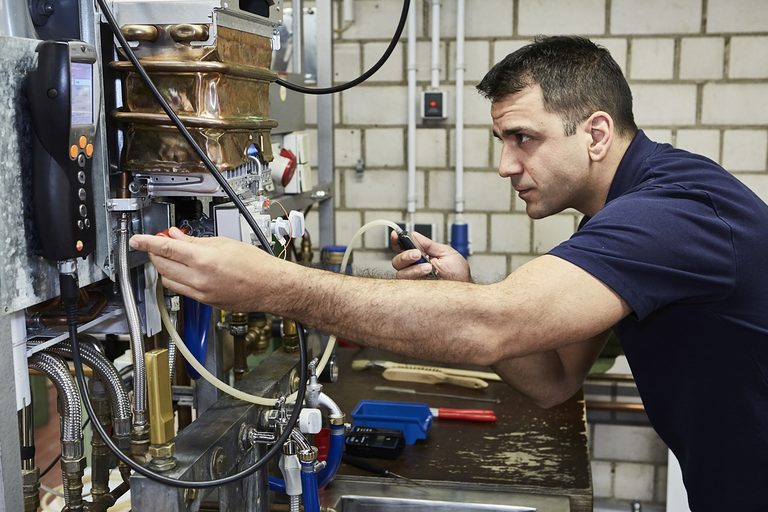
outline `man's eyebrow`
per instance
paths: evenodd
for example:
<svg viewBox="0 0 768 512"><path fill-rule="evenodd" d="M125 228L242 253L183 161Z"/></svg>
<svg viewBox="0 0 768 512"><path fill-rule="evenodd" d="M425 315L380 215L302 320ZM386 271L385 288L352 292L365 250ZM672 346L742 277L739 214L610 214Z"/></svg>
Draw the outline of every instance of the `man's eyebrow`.
<svg viewBox="0 0 768 512"><path fill-rule="evenodd" d="M497 130L493 129L492 132L494 137L501 140L503 138L516 135L522 132L528 133L532 131L528 127L517 126L513 127L506 128L499 133Z"/></svg>

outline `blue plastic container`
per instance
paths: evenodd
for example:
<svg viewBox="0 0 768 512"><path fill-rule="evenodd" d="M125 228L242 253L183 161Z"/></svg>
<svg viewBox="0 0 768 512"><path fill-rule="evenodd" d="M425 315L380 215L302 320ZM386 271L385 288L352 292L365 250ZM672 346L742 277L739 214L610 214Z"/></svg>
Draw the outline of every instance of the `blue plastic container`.
<svg viewBox="0 0 768 512"><path fill-rule="evenodd" d="M381 401L377 400L361 400L352 411L353 424L358 425L400 430L403 434L407 445L411 445L420 439L425 439L432 423L432 415L428 405L421 403Z"/></svg>

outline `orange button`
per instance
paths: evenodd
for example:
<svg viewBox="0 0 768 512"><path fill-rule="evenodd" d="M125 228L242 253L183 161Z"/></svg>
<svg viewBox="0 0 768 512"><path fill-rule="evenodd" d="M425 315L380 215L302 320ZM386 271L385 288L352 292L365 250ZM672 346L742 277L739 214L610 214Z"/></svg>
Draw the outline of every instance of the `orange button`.
<svg viewBox="0 0 768 512"><path fill-rule="evenodd" d="M85 151L86 157L90 158L92 155L94 151L94 147L93 144L87 144L85 148Z"/></svg>
<svg viewBox="0 0 768 512"><path fill-rule="evenodd" d="M81 149L86 147L87 141L87 140L86 136L82 135L81 135L79 139L79 146Z"/></svg>
<svg viewBox="0 0 768 512"><path fill-rule="evenodd" d="M80 252L83 250L84 246L83 242L80 240L79 239L76 243L76 249L79 253Z"/></svg>
<svg viewBox="0 0 768 512"><path fill-rule="evenodd" d="M76 160L79 150L79 149L77 145L72 145L70 148L69 155L72 160Z"/></svg>

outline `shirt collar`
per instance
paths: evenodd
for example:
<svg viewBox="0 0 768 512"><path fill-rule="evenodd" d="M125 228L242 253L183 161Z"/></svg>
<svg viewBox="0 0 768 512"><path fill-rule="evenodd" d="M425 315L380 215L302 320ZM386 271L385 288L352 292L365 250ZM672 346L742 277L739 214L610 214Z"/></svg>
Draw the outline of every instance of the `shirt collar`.
<svg viewBox="0 0 768 512"><path fill-rule="evenodd" d="M658 144L647 137L642 130L638 130L622 158L612 181L606 201L607 203L625 193L647 179L646 172L647 170L644 164L645 159L658 147Z"/></svg>

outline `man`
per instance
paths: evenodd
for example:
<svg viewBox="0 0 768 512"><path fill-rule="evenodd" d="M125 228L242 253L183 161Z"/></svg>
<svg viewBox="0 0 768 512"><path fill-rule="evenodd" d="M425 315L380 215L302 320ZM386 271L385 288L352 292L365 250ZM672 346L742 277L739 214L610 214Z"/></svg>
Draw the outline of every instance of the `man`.
<svg viewBox="0 0 768 512"><path fill-rule="evenodd" d="M585 215L577 234L548 253L522 266L504 280L490 285L471 284L467 264L449 247L419 238L442 280L416 280L430 272L430 264L416 265L418 251L403 251L392 260L401 280L363 279L309 269L269 257L256 248L223 239L194 239L172 229L172 239L134 236L131 246L149 252L166 286L182 294L225 309L265 311L293 318L349 339L421 358L492 365L505 380L544 407L561 403L577 391L612 328L621 339L651 422L681 462L692 510L763 510L768 460L768 275L761 267L768 249L768 206L713 161L649 140L634 124L630 90L620 70L607 51L582 38L544 37L506 57L488 73L477 88L491 100L492 130L501 143L500 177L509 178L531 218L542 218L572 207Z"/></svg>

